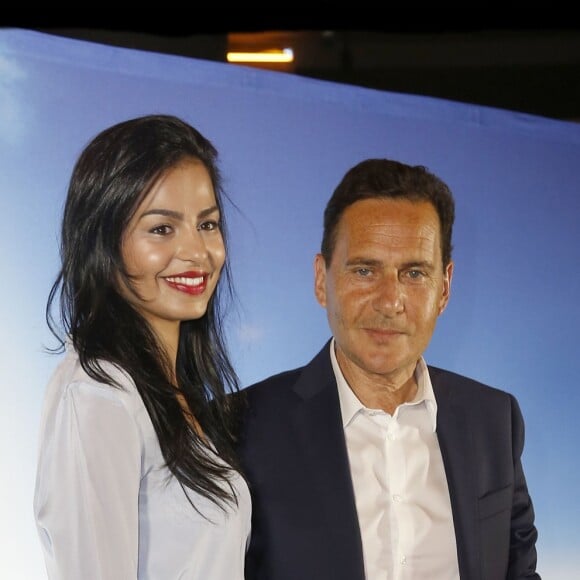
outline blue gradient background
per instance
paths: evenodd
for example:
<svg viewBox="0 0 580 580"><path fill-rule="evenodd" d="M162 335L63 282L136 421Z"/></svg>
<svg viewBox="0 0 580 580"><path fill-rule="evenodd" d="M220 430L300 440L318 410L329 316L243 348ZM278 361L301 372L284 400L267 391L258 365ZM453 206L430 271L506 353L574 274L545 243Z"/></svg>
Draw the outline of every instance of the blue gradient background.
<svg viewBox="0 0 580 580"><path fill-rule="evenodd" d="M233 240L231 256L239 301L227 324L233 358L244 386L271 373L307 362L329 336L325 314L313 297L312 260L320 245L323 205L345 171L362 158L385 156L428 167L447 181L456 195L455 270L451 300L426 355L428 361L513 392L519 400L528 426L524 464L537 515L539 568L545 580L570 580L578 577L580 524L579 396L580 352L576 338L580 324L580 125L508 111L361 88L238 66L100 45L23 30L5 29L0 31L0 207L3 220L0 265L3 277L0 311L0 578L35 580L46 577L32 512L38 425L45 384L58 359L42 350L53 343L44 323L44 303L57 270L59 220L68 180L76 157L90 138L107 126L130 117L157 112L180 115L207 135L219 149L226 188L239 209L228 208Z"/></svg>

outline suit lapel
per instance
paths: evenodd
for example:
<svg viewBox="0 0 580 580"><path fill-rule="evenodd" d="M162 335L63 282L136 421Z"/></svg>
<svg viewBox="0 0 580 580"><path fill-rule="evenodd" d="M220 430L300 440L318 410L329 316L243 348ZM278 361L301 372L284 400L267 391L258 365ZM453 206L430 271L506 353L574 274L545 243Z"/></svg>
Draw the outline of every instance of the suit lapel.
<svg viewBox="0 0 580 580"><path fill-rule="evenodd" d="M354 561L358 560L361 580L364 578L364 569L361 540L340 409L337 387L330 360L328 342L317 356L304 370L294 389L301 401L294 410L293 422L295 427L295 435L301 443L309 473L305 477L311 476L311 480L316 492L315 496L324 508L329 524L329 529L333 531L336 551L346 550Z"/></svg>
<svg viewBox="0 0 580 580"><path fill-rule="evenodd" d="M456 397L461 396L461 386L451 385L456 379L444 371L429 366L430 375L437 403L437 433L448 483L454 522L457 545L460 574L462 578L476 579L480 577L479 554L479 532L477 508L477 485L471 431L457 402Z"/></svg>

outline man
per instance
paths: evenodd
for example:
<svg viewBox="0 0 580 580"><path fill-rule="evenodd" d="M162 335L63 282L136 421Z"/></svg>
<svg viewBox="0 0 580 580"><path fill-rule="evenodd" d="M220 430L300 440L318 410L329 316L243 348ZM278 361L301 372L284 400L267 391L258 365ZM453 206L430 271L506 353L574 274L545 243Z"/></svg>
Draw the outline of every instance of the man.
<svg viewBox="0 0 580 580"><path fill-rule="evenodd" d="M423 357L438 320L449 300L454 265L451 258L455 200L445 183L424 168L385 159L370 159L360 163L347 172L326 206L321 251L315 258L315 295L326 310L332 337L307 366L278 374L246 389L248 409L239 448L253 498L252 537L246 560L246 580L469 580L540 579L536 571L536 532L533 509L521 463L525 425L517 402L512 395L463 376L427 365Z"/></svg>

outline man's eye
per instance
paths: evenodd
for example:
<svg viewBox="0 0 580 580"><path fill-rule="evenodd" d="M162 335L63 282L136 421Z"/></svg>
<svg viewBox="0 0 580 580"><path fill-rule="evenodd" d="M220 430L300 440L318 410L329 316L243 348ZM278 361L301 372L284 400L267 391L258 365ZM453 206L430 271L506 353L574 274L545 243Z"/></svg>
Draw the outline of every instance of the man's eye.
<svg viewBox="0 0 580 580"><path fill-rule="evenodd" d="M371 270L367 268L358 268L356 271L357 274L363 277L366 277L370 275L371 274Z"/></svg>
<svg viewBox="0 0 580 580"><path fill-rule="evenodd" d="M407 273L408 277L409 277L412 279L418 279L422 277L423 277L423 272L419 270L409 270Z"/></svg>

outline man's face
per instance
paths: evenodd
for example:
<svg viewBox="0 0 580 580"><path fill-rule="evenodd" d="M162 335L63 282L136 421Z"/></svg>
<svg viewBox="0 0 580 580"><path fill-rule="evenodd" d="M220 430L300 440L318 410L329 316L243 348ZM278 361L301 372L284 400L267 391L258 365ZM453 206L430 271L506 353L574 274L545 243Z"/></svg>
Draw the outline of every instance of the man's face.
<svg viewBox="0 0 580 580"><path fill-rule="evenodd" d="M318 302L327 309L327 316L336 344L337 359L345 375L353 379L376 380L399 386L411 377L418 360L430 342L438 318L448 303L453 267L451 263L443 270L441 253L439 220L435 208L428 202L411 202L407 200L379 199L365 199L355 203L346 209L337 227L336 243L330 264L326 264L320 253L315 260L315 291Z"/></svg>

